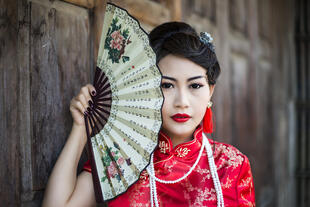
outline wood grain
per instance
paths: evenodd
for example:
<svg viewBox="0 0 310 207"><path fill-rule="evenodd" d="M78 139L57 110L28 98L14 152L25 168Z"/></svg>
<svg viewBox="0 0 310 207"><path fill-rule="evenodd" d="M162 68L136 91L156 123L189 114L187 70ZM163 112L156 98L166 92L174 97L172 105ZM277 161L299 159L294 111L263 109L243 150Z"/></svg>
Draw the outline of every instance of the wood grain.
<svg viewBox="0 0 310 207"><path fill-rule="evenodd" d="M17 11L18 6L17 1L12 1L6 0L4 1L0 1L0 47L0 115L1 119L0 124L0 164L1 168L0 173L0 181L1 185L0 190L0 194L1 206L18 206L20 203L20 184L19 151L19 131L18 118L19 108L17 104L18 103L19 95L17 91L20 77L17 70L18 62L16 61L18 50L18 29L17 25L18 20Z"/></svg>

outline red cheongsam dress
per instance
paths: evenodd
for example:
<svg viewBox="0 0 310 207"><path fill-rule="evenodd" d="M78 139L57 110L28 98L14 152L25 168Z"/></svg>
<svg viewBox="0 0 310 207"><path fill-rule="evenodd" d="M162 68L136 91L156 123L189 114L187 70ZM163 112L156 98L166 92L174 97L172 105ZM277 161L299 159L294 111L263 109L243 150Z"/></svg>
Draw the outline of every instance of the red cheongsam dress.
<svg viewBox="0 0 310 207"><path fill-rule="evenodd" d="M255 197L252 174L248 158L233 146L208 139L213 151L214 159L222 189L225 207L242 206L255 206ZM156 183L159 206L166 207L204 206L213 207L217 206L217 199L215 190L209 167L206 150L204 150L201 158L198 164L191 174L186 179L174 184L164 184L157 182ZM186 174L193 165L197 158L202 144L202 129L199 125L196 130L192 141L177 145L174 149L170 138L161 131L159 135L159 145L154 154L154 165L156 177L165 180L175 180ZM151 206L150 199L150 192L149 177L147 172L143 171L138 181L129 188L127 192L108 202L108 207L118 207L122 206L139 207L146 207ZM91 171L89 161L85 163L83 170Z"/></svg>

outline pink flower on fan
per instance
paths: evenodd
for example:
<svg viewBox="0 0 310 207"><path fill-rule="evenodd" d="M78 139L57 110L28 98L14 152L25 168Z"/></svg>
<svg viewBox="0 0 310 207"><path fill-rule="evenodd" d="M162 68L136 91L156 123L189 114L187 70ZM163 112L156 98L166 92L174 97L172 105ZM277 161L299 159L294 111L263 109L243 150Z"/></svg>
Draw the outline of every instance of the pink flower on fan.
<svg viewBox="0 0 310 207"><path fill-rule="evenodd" d="M117 170L114 163L112 161L109 167L108 165L108 172L110 177L115 177L116 173L117 175Z"/></svg>
<svg viewBox="0 0 310 207"><path fill-rule="evenodd" d="M121 50L122 46L122 45L124 38L120 33L120 31L114 31L111 35L112 39L110 43L110 47L113 49Z"/></svg>
<svg viewBox="0 0 310 207"><path fill-rule="evenodd" d="M117 161L118 166L119 165L121 165L125 162L124 161L123 157L120 157Z"/></svg>

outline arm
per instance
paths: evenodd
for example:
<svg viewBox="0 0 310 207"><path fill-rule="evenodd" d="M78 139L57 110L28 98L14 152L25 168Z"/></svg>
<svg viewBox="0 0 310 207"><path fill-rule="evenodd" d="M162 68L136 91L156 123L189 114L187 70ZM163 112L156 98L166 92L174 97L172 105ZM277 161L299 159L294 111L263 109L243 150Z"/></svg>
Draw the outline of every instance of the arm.
<svg viewBox="0 0 310 207"><path fill-rule="evenodd" d="M61 207L70 206L96 206L95 196L92 181L92 174L83 171L77 178L77 166L87 140L83 114L88 105L87 100L91 99L88 91L95 90L89 84L88 87L82 87L80 94L71 101L70 108L74 121L73 127L66 143L54 167L48 181L42 205L44 207L57 206Z"/></svg>
<svg viewBox="0 0 310 207"><path fill-rule="evenodd" d="M246 207L247 206L255 207L255 194L253 180L250 164L248 159L245 155L244 157L244 160L242 164L242 166L240 172L238 176L237 185L237 192L238 202L238 206Z"/></svg>

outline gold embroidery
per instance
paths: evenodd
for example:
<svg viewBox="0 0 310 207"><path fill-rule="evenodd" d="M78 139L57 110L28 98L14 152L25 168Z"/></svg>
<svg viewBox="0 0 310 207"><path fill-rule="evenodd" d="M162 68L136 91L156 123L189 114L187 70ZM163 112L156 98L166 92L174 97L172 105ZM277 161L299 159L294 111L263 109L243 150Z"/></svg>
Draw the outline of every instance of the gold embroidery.
<svg viewBox="0 0 310 207"><path fill-rule="evenodd" d="M140 174L140 181L144 180L145 181L147 179L148 175L147 171L145 170L141 172L143 173Z"/></svg>
<svg viewBox="0 0 310 207"><path fill-rule="evenodd" d="M159 144L160 152L165 154L167 152L165 151L169 149L168 145L169 144L164 141L160 141Z"/></svg>
<svg viewBox="0 0 310 207"><path fill-rule="evenodd" d="M186 181L183 183L180 184L184 187L183 194L185 199L186 198L188 201L189 206L204 206L206 200L208 202L214 201L212 202L216 201L216 192L214 188L207 188L209 187L202 188L199 186L194 186L189 182L191 181ZM194 193L195 195L194 197L190 195L190 193Z"/></svg>
<svg viewBox="0 0 310 207"><path fill-rule="evenodd" d="M178 164L179 163L175 160L173 160L171 164L167 165L166 168L169 173L173 173L173 170L174 166Z"/></svg>
<svg viewBox="0 0 310 207"><path fill-rule="evenodd" d="M189 152L190 150L191 152L191 150L185 147L185 148L180 147L180 148L176 150L177 154L177 156L183 158L181 157L185 157Z"/></svg>
<svg viewBox="0 0 310 207"><path fill-rule="evenodd" d="M209 169L202 169L198 164L195 170L194 168L194 171L200 174L202 178L202 182L205 182L207 178L208 179L211 179L211 174Z"/></svg>
<svg viewBox="0 0 310 207"><path fill-rule="evenodd" d="M217 170L219 170L222 168L227 168L232 167L232 169L236 169L241 165L244 160L243 155L238 153L240 152L236 149L232 147L229 147L223 144L218 144L215 148L215 155L214 157L215 159L222 154L226 155L225 156L221 156L219 160L218 159Z"/></svg>
<svg viewBox="0 0 310 207"><path fill-rule="evenodd" d="M197 193L198 193L196 197L195 202L194 201L193 206L202 206L204 205L204 201L211 201L211 200L215 201L216 199L216 192L214 188L208 189L210 188L206 188L204 189L197 189Z"/></svg>
<svg viewBox="0 0 310 207"><path fill-rule="evenodd" d="M227 180L226 178L224 183L224 178L221 182L221 185L222 189L228 189L232 187L233 186L233 182L234 182L237 176L234 176L234 178L231 178L227 177Z"/></svg>
<svg viewBox="0 0 310 207"><path fill-rule="evenodd" d="M150 201L149 192L149 183L148 181L142 183L138 182L134 185L128 190L129 196L128 195L130 205L128 206L133 207L149 207L150 205L149 199Z"/></svg>

